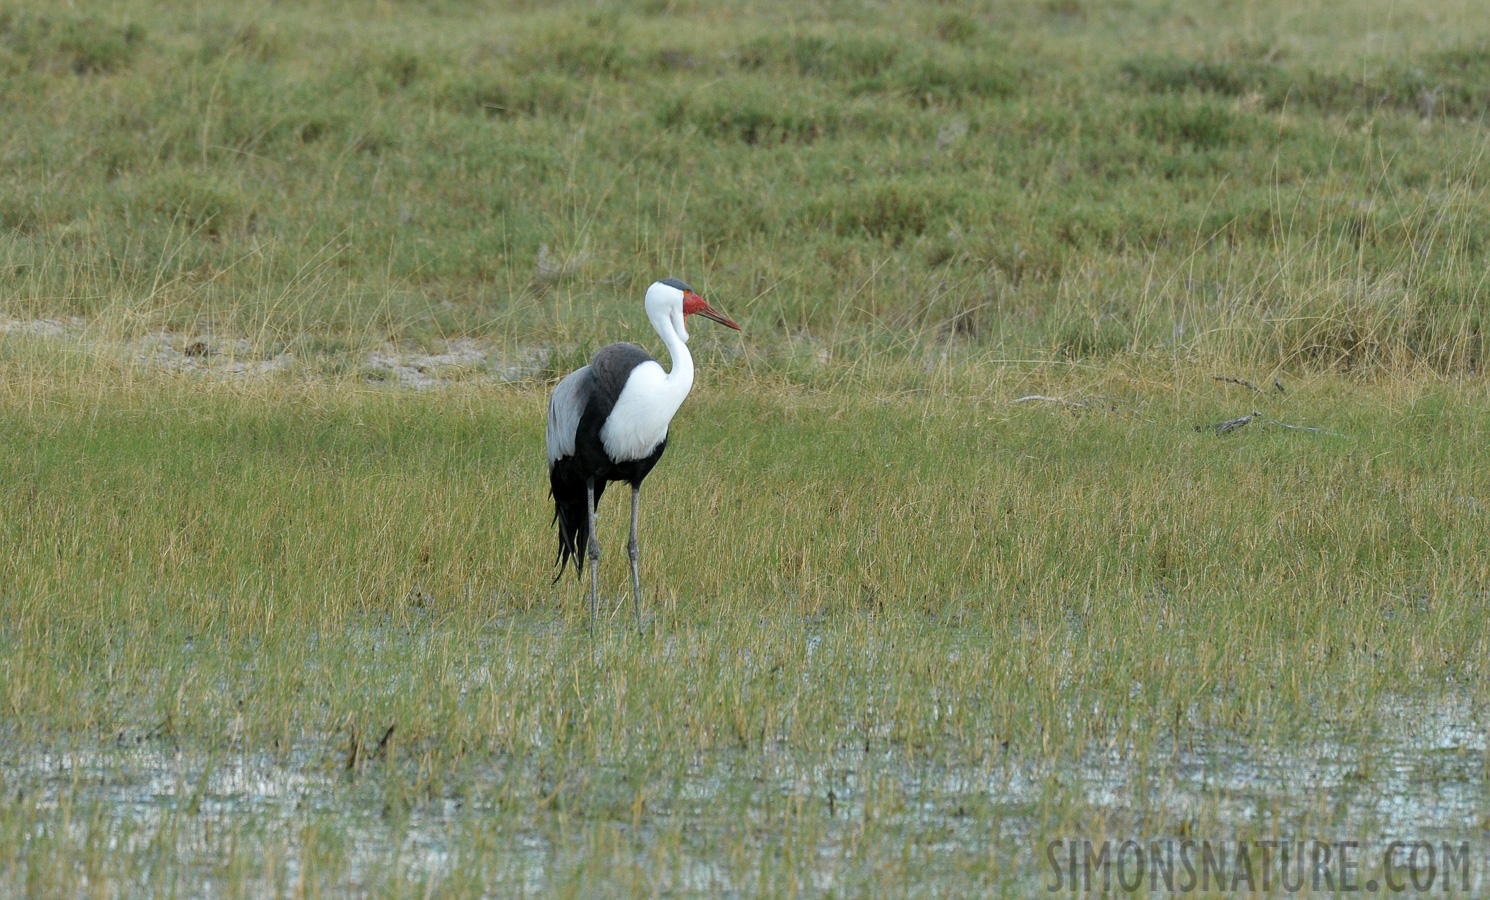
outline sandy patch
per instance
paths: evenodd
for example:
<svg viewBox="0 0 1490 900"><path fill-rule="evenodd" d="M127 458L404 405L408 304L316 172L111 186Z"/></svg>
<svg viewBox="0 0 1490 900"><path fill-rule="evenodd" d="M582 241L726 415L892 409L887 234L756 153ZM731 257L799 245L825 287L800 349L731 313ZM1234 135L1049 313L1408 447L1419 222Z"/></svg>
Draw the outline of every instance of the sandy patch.
<svg viewBox="0 0 1490 900"><path fill-rule="evenodd" d="M264 355L248 338L219 336L208 332L155 331L122 342L89 334L88 321L76 318L23 320L0 315L0 336L13 333L78 343L99 354L120 355L150 369L236 379L255 379L282 373L299 363L305 364L307 375L323 369L317 357L301 358L291 352ZM550 356L550 349L534 347L506 349L479 338L462 337L443 342L435 352L415 351L389 344L370 352L356 364L367 382L423 390L460 382L482 381L508 383L528 379L542 372Z"/></svg>

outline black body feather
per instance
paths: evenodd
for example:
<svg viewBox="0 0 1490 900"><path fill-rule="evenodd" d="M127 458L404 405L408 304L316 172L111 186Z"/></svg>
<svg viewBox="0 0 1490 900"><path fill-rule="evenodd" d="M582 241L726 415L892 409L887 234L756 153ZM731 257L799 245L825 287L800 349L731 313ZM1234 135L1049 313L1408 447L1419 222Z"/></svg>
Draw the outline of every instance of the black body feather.
<svg viewBox="0 0 1490 900"><path fill-rule="evenodd" d="M550 462L550 487L555 506L554 521L557 525L559 540L556 582L572 558L577 576L581 575L590 538L586 486L593 479L596 508L608 482L621 480L637 487L660 459L668 442L664 439L644 460L614 461L605 450L600 434L633 369L653 359L646 351L634 344L616 343L603 348L594 355L586 377L575 395L575 401L583 404L575 435L573 453Z"/></svg>

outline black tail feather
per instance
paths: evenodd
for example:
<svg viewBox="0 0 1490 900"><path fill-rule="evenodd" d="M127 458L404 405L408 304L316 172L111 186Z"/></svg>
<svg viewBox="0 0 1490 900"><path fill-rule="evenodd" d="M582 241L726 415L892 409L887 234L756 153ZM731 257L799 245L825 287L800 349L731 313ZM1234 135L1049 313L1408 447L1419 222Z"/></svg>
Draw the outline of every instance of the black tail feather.
<svg viewBox="0 0 1490 900"><path fill-rule="evenodd" d="M586 505L582 503L577 505L567 505L556 499L555 504L554 522L558 527L559 547L555 562L559 569L553 580L556 585L572 557L577 576L583 573L584 560L588 547L588 518Z"/></svg>
<svg viewBox="0 0 1490 900"><path fill-rule="evenodd" d="M571 559L578 577L582 576L590 538L588 508L585 482L581 479L576 486L573 479L565 479L556 473L551 476L551 494L554 500L555 510L552 523L558 526L559 547L555 562L558 567L553 583L558 582ZM595 500L598 505L604 487L604 481L595 483Z"/></svg>

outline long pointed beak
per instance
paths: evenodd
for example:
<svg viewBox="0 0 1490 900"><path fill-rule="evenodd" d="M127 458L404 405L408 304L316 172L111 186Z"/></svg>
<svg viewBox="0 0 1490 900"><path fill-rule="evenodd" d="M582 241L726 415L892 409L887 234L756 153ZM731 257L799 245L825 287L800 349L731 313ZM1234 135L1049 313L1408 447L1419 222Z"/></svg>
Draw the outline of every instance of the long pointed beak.
<svg viewBox="0 0 1490 900"><path fill-rule="evenodd" d="M740 325L712 308L705 303L701 309L697 309L697 314L736 330L742 330Z"/></svg>

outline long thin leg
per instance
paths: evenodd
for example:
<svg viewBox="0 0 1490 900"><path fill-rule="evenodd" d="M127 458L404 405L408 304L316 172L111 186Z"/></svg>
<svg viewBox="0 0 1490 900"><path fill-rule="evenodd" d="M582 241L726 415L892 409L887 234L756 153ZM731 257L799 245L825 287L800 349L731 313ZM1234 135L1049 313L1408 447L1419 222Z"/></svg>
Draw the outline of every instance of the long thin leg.
<svg viewBox="0 0 1490 900"><path fill-rule="evenodd" d="M643 632L640 605L641 590L639 576L639 559L640 555L638 537L639 503L639 484L632 484L631 522L630 539L628 545L628 552L630 563L633 588L633 606L639 635Z"/></svg>
<svg viewBox="0 0 1490 900"><path fill-rule="evenodd" d="M596 615L598 587L598 569L600 558L600 550L598 545L595 508L594 485L593 478L588 478L587 483L587 506L589 530L588 541L588 555L591 567L591 589L589 597L589 607L591 628L593 632Z"/></svg>

